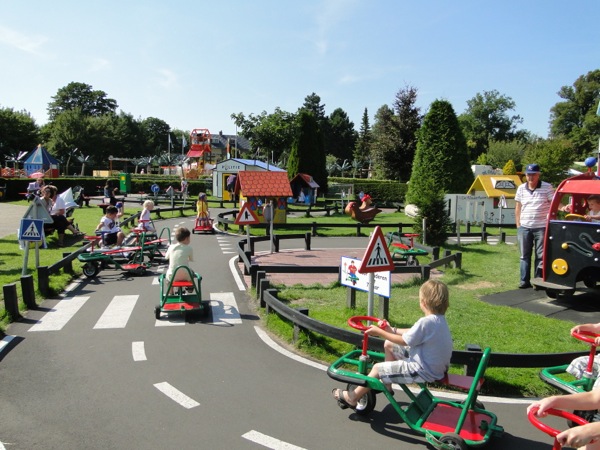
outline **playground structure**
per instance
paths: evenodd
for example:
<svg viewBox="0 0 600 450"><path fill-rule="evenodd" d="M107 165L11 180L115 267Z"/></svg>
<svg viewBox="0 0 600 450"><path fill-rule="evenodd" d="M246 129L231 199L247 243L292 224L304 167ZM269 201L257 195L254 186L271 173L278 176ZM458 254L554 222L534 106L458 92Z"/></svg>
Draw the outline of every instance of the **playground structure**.
<svg viewBox="0 0 600 450"><path fill-rule="evenodd" d="M600 222L586 221L585 214L588 207L587 198L593 194L600 195L600 179L591 169L597 162L597 158L589 158L585 161L588 166L588 172L564 180L558 187L552 200L548 217L544 241L544 250L542 262L542 277L532 279L531 283L534 287L545 289L548 297L569 296L573 295L580 281L589 289L595 288L600 280Z"/></svg>
<svg viewBox="0 0 600 450"><path fill-rule="evenodd" d="M186 179L196 179L199 175L203 173L206 162L206 155L212 153L211 142L211 134L209 130L205 128L194 128L190 134L190 147L186 156L197 160L197 162L191 164L190 168L185 171L184 175Z"/></svg>
<svg viewBox="0 0 600 450"><path fill-rule="evenodd" d="M362 199L362 203L359 208L358 203L353 201L349 202L344 210L345 214L349 215L355 220L366 225L374 219L376 215L382 212L382 210L376 207L372 206L372 201L370 195L364 195Z"/></svg>

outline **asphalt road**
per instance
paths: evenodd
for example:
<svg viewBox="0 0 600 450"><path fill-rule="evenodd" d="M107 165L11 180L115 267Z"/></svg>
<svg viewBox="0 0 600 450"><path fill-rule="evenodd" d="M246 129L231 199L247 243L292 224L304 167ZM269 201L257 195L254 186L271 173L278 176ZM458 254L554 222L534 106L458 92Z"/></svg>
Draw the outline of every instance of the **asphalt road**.
<svg viewBox="0 0 600 450"><path fill-rule="evenodd" d="M61 298L45 300L37 311L30 311L25 319L10 326L7 333L14 337L0 353L0 449L162 449L169 448L254 449L258 448L289 449L374 448L428 448L424 438L410 431L382 396L375 411L367 418L358 417L350 410L340 410L330 396L331 389L340 385L327 377L323 366L303 360L272 341L260 326L253 304L230 270L237 236L217 235L194 235L192 241L196 262L193 268L203 276L203 298L211 300L212 315L190 324L174 318L155 321L153 309L160 298L156 278L166 267L157 265L145 277L130 277L113 270L103 270L95 280L80 280ZM513 399L483 399L487 408L497 414L506 431L504 438L490 441L489 449L550 449L551 440L529 424L525 416L526 401ZM324 245L357 246L341 239L325 240L313 240L313 249ZM176 218L157 223L159 227L182 223L192 228L193 218Z"/></svg>

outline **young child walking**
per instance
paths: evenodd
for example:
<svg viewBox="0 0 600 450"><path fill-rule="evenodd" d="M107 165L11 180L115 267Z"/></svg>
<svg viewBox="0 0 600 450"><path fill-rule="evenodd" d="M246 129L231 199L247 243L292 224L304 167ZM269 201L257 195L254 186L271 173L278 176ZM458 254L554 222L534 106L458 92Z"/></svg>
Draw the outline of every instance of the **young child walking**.
<svg viewBox="0 0 600 450"><path fill-rule="evenodd" d="M410 329L399 329L380 323L384 328L376 325L370 326L364 334L384 338L385 361L374 365L368 376L380 379L391 392L391 383L407 384L425 382L431 382L442 379L449 368L453 347L452 337L444 314L449 306L449 294L447 286L442 282L435 280L429 280L420 287L419 298L420 307L424 315ZM340 389L333 389L332 394L342 408L355 408L358 402L371 388L359 386L352 392Z"/></svg>
<svg viewBox="0 0 600 450"><path fill-rule="evenodd" d="M155 230L152 223L151 218L151 213L153 210L155 205L154 201L150 200L146 200L143 204L143 208L139 218L139 225L135 228L148 232L154 232Z"/></svg>

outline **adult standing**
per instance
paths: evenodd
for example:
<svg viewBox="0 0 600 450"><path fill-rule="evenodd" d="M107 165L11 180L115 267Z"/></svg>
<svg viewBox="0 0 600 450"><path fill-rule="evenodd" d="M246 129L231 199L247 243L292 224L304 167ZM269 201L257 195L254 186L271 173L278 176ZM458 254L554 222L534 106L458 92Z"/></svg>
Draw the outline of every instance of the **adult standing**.
<svg viewBox="0 0 600 450"><path fill-rule="evenodd" d="M530 288L531 266L531 259L533 251L535 251L535 277L542 277L541 267L545 229L549 211L554 192L552 185L540 180L541 172L538 163L527 164L525 171L526 182L519 186L516 192L515 199L516 204L515 214L520 252L520 289Z"/></svg>

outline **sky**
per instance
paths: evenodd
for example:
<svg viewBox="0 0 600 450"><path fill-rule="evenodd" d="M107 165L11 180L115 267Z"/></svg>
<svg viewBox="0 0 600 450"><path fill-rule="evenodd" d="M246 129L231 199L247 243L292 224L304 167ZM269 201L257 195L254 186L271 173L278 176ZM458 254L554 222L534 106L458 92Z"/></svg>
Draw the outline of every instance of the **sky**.
<svg viewBox="0 0 600 450"><path fill-rule="evenodd" d="M199 0L141 1L0 0L0 107L29 112L39 126L47 122L47 107L58 90L72 82L81 82L117 101L118 109L138 119L157 117L177 129L207 128L213 133L235 134L236 130L231 114L273 113L276 108L295 113L309 94L318 94L328 116L339 107L346 112L358 131L366 107L372 127L376 111L383 105L392 106L397 92L409 85L418 90L417 105L424 114L435 99L449 100L458 116L466 110L468 101L479 93L495 90L517 103L514 112L524 119L520 127L547 138L551 107L562 99L556 94L562 86L572 85L579 76L600 68L600 2L596 0L506 0L493 2L480 0Z"/></svg>

